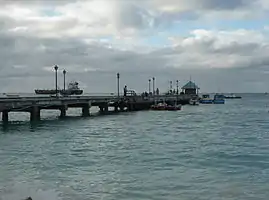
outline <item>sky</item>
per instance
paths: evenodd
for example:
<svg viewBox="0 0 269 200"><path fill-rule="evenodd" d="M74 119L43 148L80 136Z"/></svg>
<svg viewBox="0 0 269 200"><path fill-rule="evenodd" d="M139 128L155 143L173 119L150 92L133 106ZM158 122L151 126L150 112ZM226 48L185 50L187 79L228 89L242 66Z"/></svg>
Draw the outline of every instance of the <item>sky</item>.
<svg viewBox="0 0 269 200"><path fill-rule="evenodd" d="M264 92L269 91L269 21L269 0L86 0L11 0L0 0L0 92L32 92L37 88L52 88L55 84L55 75L53 67L56 63L59 67L59 86L63 88L63 68L67 71L67 81L78 81L86 93L105 93L116 92L117 86L116 75L119 71L121 88L126 84L129 88L141 92L148 90L148 79L156 77L156 85L163 93L169 88L169 81L173 81L173 86L179 79L181 87L190 79L200 86L202 92Z"/></svg>

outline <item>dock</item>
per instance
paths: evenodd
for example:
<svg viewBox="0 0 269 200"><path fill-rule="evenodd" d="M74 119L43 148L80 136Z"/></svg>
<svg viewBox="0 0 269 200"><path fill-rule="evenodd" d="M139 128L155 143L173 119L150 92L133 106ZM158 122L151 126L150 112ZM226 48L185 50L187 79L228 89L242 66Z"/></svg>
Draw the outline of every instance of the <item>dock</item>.
<svg viewBox="0 0 269 200"><path fill-rule="evenodd" d="M128 96L117 96L113 95L103 96L53 96L55 97L48 96L44 96L40 97L36 96L32 97L22 97L18 96L10 97L0 97L0 112L2 116L2 121L5 123L9 121L9 112L26 112L30 113L30 121L36 121L40 120L41 110L59 110L59 117L66 117L68 108L77 108L81 109L81 114L84 118L90 116L90 107L99 107L99 112L105 114L111 112L130 112L135 111L146 110L150 109L151 105L160 102L176 102L182 105L187 104L192 96L185 94L175 95L158 95L150 96L146 97L142 95ZM108 108L113 108L112 111Z"/></svg>

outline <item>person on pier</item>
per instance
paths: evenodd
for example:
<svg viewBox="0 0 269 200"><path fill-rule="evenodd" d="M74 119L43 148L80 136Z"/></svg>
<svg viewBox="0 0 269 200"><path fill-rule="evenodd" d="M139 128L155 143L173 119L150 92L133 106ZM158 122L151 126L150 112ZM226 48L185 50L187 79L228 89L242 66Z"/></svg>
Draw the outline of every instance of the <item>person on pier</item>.
<svg viewBox="0 0 269 200"><path fill-rule="evenodd" d="M127 94L127 86L125 84L124 89L124 96L128 95Z"/></svg>

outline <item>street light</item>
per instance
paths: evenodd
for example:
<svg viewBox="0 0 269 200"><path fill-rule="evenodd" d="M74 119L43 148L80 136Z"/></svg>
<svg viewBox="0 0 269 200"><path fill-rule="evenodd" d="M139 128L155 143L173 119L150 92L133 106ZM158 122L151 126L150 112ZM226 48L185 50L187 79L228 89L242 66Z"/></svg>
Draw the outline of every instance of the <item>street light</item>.
<svg viewBox="0 0 269 200"><path fill-rule="evenodd" d="M172 81L170 81L170 89L171 95L173 93L172 86Z"/></svg>
<svg viewBox="0 0 269 200"><path fill-rule="evenodd" d="M149 81L149 95L151 91L151 79L147 80Z"/></svg>
<svg viewBox="0 0 269 200"><path fill-rule="evenodd" d="M179 90L179 80L176 80L177 94L177 102L178 104L178 100Z"/></svg>
<svg viewBox="0 0 269 200"><path fill-rule="evenodd" d="M63 70L64 80L64 91L65 93L66 82L66 78L65 80L66 74L66 70Z"/></svg>
<svg viewBox="0 0 269 200"><path fill-rule="evenodd" d="M118 98L120 97L120 92L119 83L120 75L121 74L117 73L117 86Z"/></svg>
<svg viewBox="0 0 269 200"><path fill-rule="evenodd" d="M57 85L57 76L58 66L56 65L54 66L55 74L55 88L56 96L58 96Z"/></svg>
<svg viewBox="0 0 269 200"><path fill-rule="evenodd" d="M179 91L179 80L176 80L177 93L178 95Z"/></svg>
<svg viewBox="0 0 269 200"><path fill-rule="evenodd" d="M152 78L153 82L153 97L155 94L155 77Z"/></svg>

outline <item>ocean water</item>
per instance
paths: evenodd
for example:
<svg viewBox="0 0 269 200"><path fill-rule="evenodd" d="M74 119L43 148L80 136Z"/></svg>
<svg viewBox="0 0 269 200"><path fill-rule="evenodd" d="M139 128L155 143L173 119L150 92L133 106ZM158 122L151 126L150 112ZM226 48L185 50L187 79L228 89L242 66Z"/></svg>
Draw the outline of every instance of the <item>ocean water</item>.
<svg viewBox="0 0 269 200"><path fill-rule="evenodd" d="M35 124L29 123L29 116L21 113L10 116L13 122L7 126L0 125L0 200L19 200L31 195L34 200L119 200L157 200L161 199L178 200L267 200L269 195L269 106L269 97L262 94L245 94L241 100L226 100L226 105L216 105L184 106L182 111L175 112L163 111L145 111L87 118L74 117L80 114L80 110L69 110L68 114L73 116L63 120L58 119L55 112L42 113L43 120Z"/></svg>

